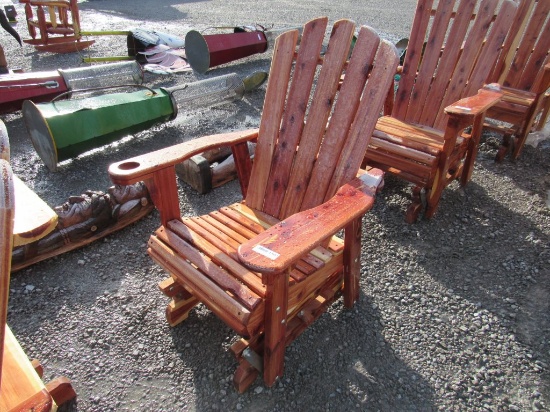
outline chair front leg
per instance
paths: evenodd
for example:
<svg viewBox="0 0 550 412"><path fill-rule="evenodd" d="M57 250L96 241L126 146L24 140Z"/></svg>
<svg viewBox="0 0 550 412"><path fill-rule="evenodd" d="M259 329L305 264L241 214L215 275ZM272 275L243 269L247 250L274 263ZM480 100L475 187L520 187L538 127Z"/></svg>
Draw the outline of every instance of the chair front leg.
<svg viewBox="0 0 550 412"><path fill-rule="evenodd" d="M448 182L447 181L447 174L450 164L451 155L455 147L458 135L465 126L459 116L449 115L449 119L445 130L443 151L440 152L433 181L431 188L427 188L426 205L425 217L429 219L435 214L443 191Z"/></svg>
<svg viewBox="0 0 550 412"><path fill-rule="evenodd" d="M471 137L470 137L468 142L467 151L464 162L463 170L460 176L460 183L463 188L470 180L472 175L476 157L479 149L479 145L484 124L485 120L485 111L480 115L475 117L472 127Z"/></svg>
<svg viewBox="0 0 550 412"><path fill-rule="evenodd" d="M361 242L362 216L352 221L345 229L344 238L344 250L343 254L344 266L344 287L343 291L345 308L351 308L358 299L359 295L360 266Z"/></svg>
<svg viewBox="0 0 550 412"><path fill-rule="evenodd" d="M286 346L285 340L286 330L286 322L288 303L288 285L290 269L288 269L283 272L275 274L264 275L264 282L266 285L266 292L264 330L265 337L264 342L264 381L267 386L271 387L275 382L277 378L282 376L284 367L284 357Z"/></svg>

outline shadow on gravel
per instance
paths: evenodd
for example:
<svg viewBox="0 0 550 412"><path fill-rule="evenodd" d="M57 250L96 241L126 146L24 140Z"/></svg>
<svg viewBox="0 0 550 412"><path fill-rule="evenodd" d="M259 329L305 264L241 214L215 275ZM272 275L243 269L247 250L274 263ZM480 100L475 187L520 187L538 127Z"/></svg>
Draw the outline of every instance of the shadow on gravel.
<svg viewBox="0 0 550 412"><path fill-rule="evenodd" d="M421 220L416 225L399 224L395 214L404 213L404 204L394 200L408 194L407 186L390 178L379 200L377 219L384 226L383 235L394 248L401 250L401 267L396 275L405 289L396 299L400 307L414 307L411 311L418 310L419 329L427 330L428 335L444 325L450 329L449 335L455 338L445 342L445 331L440 339L432 335L429 339L466 361L457 361L457 384L451 388L460 397L474 399L479 379L485 379L481 386L493 387L493 399L503 399L501 405L511 404L525 390L530 392L535 411L540 394L547 404L550 400L550 285L550 235L546 224L550 212L545 203L544 179L548 177L543 159L547 152L536 159L527 156L516 164L495 165L489 156L484 156L476 167L473 181L463 190L454 185L444 192L439 211L431 221ZM421 317L420 312L429 308L430 297L420 279L426 276L443 288L444 302L438 300L433 303L434 318ZM476 174L483 174L483 187L476 180ZM421 306L416 300L426 301ZM507 353L502 358L496 353Z"/></svg>
<svg viewBox="0 0 550 412"><path fill-rule="evenodd" d="M407 366L382 336L379 312L367 296L362 295L360 300L352 310L346 310L340 300L326 313L286 349L284 377L271 388L265 387L261 378L257 378L248 391L240 395L234 389L232 383L233 374L238 364L231 354L229 348L235 334L202 305L194 309L186 321L171 330L174 347L185 367L193 371L192 385L197 399L197 405L186 405L195 410L234 410L253 411L296 410L429 411L438 409L433 404L434 393L428 382Z"/></svg>

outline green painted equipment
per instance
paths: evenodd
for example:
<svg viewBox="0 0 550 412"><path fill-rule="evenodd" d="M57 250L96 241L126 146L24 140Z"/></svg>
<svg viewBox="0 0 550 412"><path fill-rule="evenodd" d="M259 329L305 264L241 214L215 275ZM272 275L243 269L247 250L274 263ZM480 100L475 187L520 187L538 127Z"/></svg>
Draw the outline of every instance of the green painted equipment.
<svg viewBox="0 0 550 412"><path fill-rule="evenodd" d="M155 124L168 121L177 117L178 109L187 110L192 108L213 105L242 98L245 91L245 84L235 73L169 88L151 89L142 85L138 91L106 94L78 99L64 100L54 100L49 103L36 104L30 101L24 101L22 109L23 116L34 147L42 160L51 171L57 170L58 163L115 141L123 137L145 130ZM73 95L81 92L72 90Z"/></svg>

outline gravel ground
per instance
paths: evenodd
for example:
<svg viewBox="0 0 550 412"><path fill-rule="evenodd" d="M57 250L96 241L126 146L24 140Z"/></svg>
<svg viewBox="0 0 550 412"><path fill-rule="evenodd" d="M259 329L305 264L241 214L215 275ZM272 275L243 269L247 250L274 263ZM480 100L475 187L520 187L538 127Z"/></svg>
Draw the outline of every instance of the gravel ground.
<svg viewBox="0 0 550 412"><path fill-rule="evenodd" d="M300 411L431 411L525 411L550 409L550 198L550 141L542 142L537 149L527 146L519 162L492 162L499 140L485 135L471 184L464 191L454 184L445 192L436 218L408 226L403 219L409 193L407 185L390 177L365 221L360 302L350 311L339 301L287 349L285 376L270 390L258 379L248 392L239 396L231 385L235 362L227 350L235 338L231 330L200 305L183 325L171 329L163 319L167 300L155 286L166 276L144 253L149 234L159 225L156 211L136 224L87 247L35 265L12 276L9 323L30 358L39 358L45 366L45 381L62 374L70 378L79 396L73 411L181 411L185 410ZM83 30L150 28L181 35L191 28L259 23L274 27L297 26L318 15L328 15L331 21L345 17L373 27L391 41L407 35L413 18L414 1L248 1L100 0L80 3ZM248 94L243 101L211 109L181 113L176 120L154 127L110 147L63 163L57 173L48 172L31 146L20 112L2 116L10 134L14 171L52 207L87 189L106 190L110 183L106 172L109 163L209 133L257 126L265 89ZM37 53L28 44L21 48L5 33L0 34L10 66L34 71L83 66L79 54L59 55ZM184 215L200 214L240 198L236 181L202 196L181 184L181 204ZM188 73L172 77L146 75L146 85L171 85L235 71L243 76L269 66L270 52L215 69L203 76ZM123 37L101 36L88 54L95 56L126 54L126 45ZM16 29L26 38L26 27L20 22Z"/></svg>

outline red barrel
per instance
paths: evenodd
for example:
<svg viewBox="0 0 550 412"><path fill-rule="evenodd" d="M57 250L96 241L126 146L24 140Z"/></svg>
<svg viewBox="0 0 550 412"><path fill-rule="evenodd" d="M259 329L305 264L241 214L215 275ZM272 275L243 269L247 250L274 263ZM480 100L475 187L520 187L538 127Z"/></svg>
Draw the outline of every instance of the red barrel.
<svg viewBox="0 0 550 412"><path fill-rule="evenodd" d="M0 76L0 113L7 113L21 109L23 100L31 100L35 102L44 102L49 101L56 96L69 90L62 75L57 71L49 71L49 72L4 74Z"/></svg>
<svg viewBox="0 0 550 412"><path fill-rule="evenodd" d="M192 69L202 74L213 67L259 53L266 52L268 45L265 34L261 31L243 32L207 35L203 35L197 31L193 30L187 33L185 40L185 49L187 59Z"/></svg>

